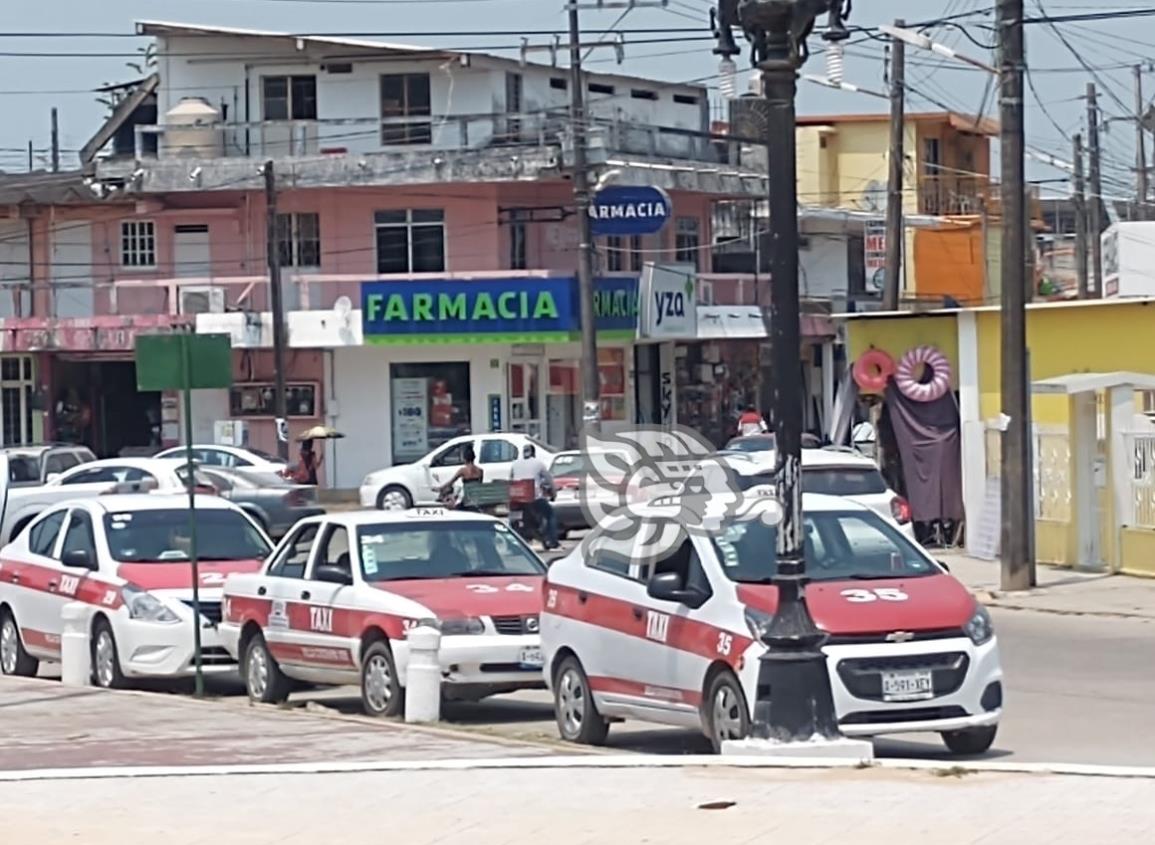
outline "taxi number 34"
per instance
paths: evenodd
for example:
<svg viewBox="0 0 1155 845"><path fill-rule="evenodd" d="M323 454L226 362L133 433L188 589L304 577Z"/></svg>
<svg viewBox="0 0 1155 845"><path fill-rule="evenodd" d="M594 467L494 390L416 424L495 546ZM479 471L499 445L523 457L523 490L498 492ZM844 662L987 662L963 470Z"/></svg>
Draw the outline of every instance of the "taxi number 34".
<svg viewBox="0 0 1155 845"><path fill-rule="evenodd" d="M840 594L850 603L868 603L883 600L881 601L901 602L909 600L909 595L899 589L887 588L877 589L851 589L843 590Z"/></svg>

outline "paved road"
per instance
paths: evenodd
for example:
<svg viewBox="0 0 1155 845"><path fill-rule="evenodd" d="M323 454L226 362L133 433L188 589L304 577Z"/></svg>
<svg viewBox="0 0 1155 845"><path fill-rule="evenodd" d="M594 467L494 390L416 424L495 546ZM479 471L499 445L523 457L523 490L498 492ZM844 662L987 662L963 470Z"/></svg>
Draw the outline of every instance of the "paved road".
<svg viewBox="0 0 1155 845"><path fill-rule="evenodd" d="M1155 732L1148 730L1155 694L1155 629L1143 622L998 610L993 612L1002 649L1006 679L1007 710L996 745L988 757L1026 761L1126 765L1155 765ZM450 722L476 730L520 739L557 740L550 697L542 691L494 698L478 704L455 704L445 714ZM609 744L616 749L671 754L708 753L707 741L696 733L637 723L613 725ZM889 757L949 757L936 735L918 735L877 740L876 754ZM299 700L313 700L347 713L359 712L356 690L344 688L295 696Z"/></svg>

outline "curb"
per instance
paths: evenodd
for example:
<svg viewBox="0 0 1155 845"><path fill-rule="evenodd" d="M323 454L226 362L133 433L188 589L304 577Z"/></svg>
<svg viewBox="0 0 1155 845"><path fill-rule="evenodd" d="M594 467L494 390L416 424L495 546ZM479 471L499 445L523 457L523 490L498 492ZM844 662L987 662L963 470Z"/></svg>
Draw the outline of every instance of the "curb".
<svg viewBox="0 0 1155 845"><path fill-rule="evenodd" d="M942 777L961 777L968 774L984 774L1155 779L1155 767L1137 767L1050 763L969 762L946 766L940 761L905 759L888 759L865 763L858 759L768 758L761 756L674 755L614 755L512 757L485 759L449 759L418 761L378 761L208 766L176 766L64 768L0 772L0 783L47 781L228 776L341 774L430 771L621 769L762 769L817 770L878 769L897 771L921 771Z"/></svg>
<svg viewBox="0 0 1155 845"><path fill-rule="evenodd" d="M1109 619L1125 619L1144 622L1155 622L1155 616L1148 613L1136 613L1124 611L1086 610L1060 608L1025 604L1015 600L1021 597L1027 597L1041 595L1040 593L1017 593L1009 594L983 588L967 588L972 595L986 606L1010 610L1061 616L1070 616Z"/></svg>

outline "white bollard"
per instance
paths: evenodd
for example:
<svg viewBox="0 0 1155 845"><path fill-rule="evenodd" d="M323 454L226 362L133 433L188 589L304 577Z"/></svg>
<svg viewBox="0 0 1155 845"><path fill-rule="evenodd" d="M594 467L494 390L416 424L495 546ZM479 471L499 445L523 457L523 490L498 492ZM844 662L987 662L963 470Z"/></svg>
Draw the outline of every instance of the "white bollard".
<svg viewBox="0 0 1155 845"><path fill-rule="evenodd" d="M67 686L91 686L91 653L89 625L90 621L89 607L81 602L69 602L64 605L62 611L63 632L61 639L61 653L62 683Z"/></svg>
<svg viewBox="0 0 1155 845"><path fill-rule="evenodd" d="M411 723L426 723L439 721L440 711L442 673L439 658L439 651L441 635L439 629L429 622L408 629L406 637L409 645L409 654L406 675L405 702L405 721Z"/></svg>

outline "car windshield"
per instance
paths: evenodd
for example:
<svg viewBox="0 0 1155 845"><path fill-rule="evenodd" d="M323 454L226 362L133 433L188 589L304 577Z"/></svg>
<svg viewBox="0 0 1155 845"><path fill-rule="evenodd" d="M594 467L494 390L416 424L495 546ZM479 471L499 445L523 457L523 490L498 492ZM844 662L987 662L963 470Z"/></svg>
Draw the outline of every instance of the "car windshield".
<svg viewBox="0 0 1155 845"><path fill-rule="evenodd" d="M726 444L725 451L748 452L755 452L774 451L776 447L776 438L772 435L750 435L732 439Z"/></svg>
<svg viewBox="0 0 1155 845"><path fill-rule="evenodd" d="M922 577L939 574L941 570L916 549L913 544L879 517L868 511L821 511L805 514L804 523L807 576L814 581L861 580ZM775 570L776 527L755 519L731 521L711 538L725 574L732 581L747 583L768 583Z"/></svg>
<svg viewBox="0 0 1155 845"><path fill-rule="evenodd" d="M872 467L843 467L802 468L802 492L841 496L860 496L886 493L888 488L879 471Z"/></svg>
<svg viewBox="0 0 1155 845"><path fill-rule="evenodd" d="M14 483L20 483L40 480L40 463L38 457L30 454L19 454L9 453L9 480Z"/></svg>
<svg viewBox="0 0 1155 845"><path fill-rule="evenodd" d="M103 517L111 557L118 562L153 562L157 563L186 562L190 559L191 548L188 509L150 509L132 512L112 513ZM271 550L268 542L246 517L232 509L196 509L197 558L202 561L262 560Z"/></svg>
<svg viewBox="0 0 1155 845"><path fill-rule="evenodd" d="M420 523L386 523L359 527L358 538L363 576L367 582L398 580L451 578L458 577L544 575L545 567L525 544L505 523L483 521L439 522Z"/></svg>

